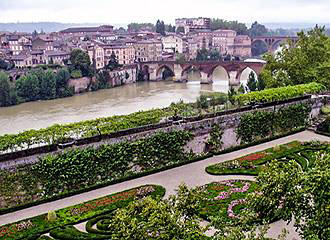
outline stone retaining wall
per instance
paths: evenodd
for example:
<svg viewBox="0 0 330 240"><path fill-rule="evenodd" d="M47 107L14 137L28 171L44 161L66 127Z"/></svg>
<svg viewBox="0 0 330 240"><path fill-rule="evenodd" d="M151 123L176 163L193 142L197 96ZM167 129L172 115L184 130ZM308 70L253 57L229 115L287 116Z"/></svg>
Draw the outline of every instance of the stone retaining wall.
<svg viewBox="0 0 330 240"><path fill-rule="evenodd" d="M212 127L216 124L220 126L223 131L222 139L223 145L223 149L240 145L240 141L237 137L236 133L236 129L240 122L241 116L249 112L262 111L275 111L280 108L299 103L306 103L311 102L312 106L312 109L310 117L313 118L319 114L320 110L324 104L324 98L318 98L306 99L307 98L301 100L255 109L251 107L246 107L239 111L218 116L212 116L200 119L196 118L189 121L180 121L142 127L135 129L131 129L111 134L109 136L95 137L90 140L86 140L84 145L84 140L80 140L80 143L70 148L77 148L96 147L105 144L112 144L124 141L132 141L151 136L158 132L169 132L175 130L185 130L193 132L195 137L186 147L187 152L193 151L195 153L203 153L207 141L210 137L210 132L212 131ZM38 159L49 153L43 153L1 162L0 163L0 169L7 169L21 165L32 164L38 161ZM53 154L57 154L66 150L56 150L50 153Z"/></svg>

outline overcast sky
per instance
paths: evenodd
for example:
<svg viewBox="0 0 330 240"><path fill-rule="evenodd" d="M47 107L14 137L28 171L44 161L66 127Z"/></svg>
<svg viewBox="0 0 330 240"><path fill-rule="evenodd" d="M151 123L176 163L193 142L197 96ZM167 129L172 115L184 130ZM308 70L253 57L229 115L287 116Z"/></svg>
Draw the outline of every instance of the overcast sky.
<svg viewBox="0 0 330 240"><path fill-rule="evenodd" d="M238 20L246 23L250 23L256 20L261 23L272 22L293 22L316 23L330 23L330 0L0 0L0 22L22 22L53 21L69 23L99 23L120 24L134 22L155 22L158 18L163 20L168 23L174 23L174 19L180 17L197 17L201 16L210 17L216 17L231 20Z"/></svg>

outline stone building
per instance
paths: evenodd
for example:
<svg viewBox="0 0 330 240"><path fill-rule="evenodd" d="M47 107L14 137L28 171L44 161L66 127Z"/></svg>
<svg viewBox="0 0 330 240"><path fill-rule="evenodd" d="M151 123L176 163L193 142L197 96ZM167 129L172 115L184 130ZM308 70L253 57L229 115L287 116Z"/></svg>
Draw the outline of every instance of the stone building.
<svg viewBox="0 0 330 240"><path fill-rule="evenodd" d="M87 47L87 51L90 58L91 64L92 62L96 69L100 69L104 68L106 63L105 60L105 53L104 48L98 45L94 45L94 44Z"/></svg>
<svg viewBox="0 0 330 240"><path fill-rule="evenodd" d="M190 32L195 30L210 29L211 18L206 18L200 17L198 18L180 18L175 20L176 26L177 29L181 27L184 29L184 33L186 34Z"/></svg>
<svg viewBox="0 0 330 240"><path fill-rule="evenodd" d="M175 34L169 34L169 35L162 37L162 39L163 51L167 53L180 53L180 54L184 52L184 41L182 37Z"/></svg>
<svg viewBox="0 0 330 240"><path fill-rule="evenodd" d="M144 40L142 41L137 41L134 45L135 50L136 60L140 62L154 61L158 61L162 60L162 42L159 40Z"/></svg>
<svg viewBox="0 0 330 240"><path fill-rule="evenodd" d="M125 65L132 64L134 63L135 59L135 48L131 45L116 45L112 46L110 45L106 45L104 46L103 46L105 54L105 60L106 64L108 64L112 54L115 54L117 58L119 64Z"/></svg>

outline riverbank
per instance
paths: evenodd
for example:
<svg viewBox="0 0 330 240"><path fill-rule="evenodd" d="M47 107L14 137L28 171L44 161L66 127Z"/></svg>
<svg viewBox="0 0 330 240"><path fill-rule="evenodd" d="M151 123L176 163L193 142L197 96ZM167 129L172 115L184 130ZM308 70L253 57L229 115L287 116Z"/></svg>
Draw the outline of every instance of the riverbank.
<svg viewBox="0 0 330 240"><path fill-rule="evenodd" d="M55 124L63 124L116 115L122 115L131 113L142 110L149 110L153 108L160 108L169 106L173 102L177 102L181 100L185 102L194 102L200 94L200 91L221 91L225 92L227 86L215 85L185 84L176 83L169 81L163 81L159 82L141 82L95 92L90 92L78 95L68 98L25 103L20 105L4 108L0 108L0 135L17 133L25 130L45 128Z"/></svg>

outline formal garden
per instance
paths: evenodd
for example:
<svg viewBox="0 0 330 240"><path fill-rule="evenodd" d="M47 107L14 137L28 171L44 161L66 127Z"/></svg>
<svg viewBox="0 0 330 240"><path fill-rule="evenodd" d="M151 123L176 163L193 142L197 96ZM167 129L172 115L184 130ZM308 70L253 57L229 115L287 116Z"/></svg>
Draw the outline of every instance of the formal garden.
<svg viewBox="0 0 330 240"><path fill-rule="evenodd" d="M196 103L183 103L173 104L167 108L139 112L128 115L110 117L63 125L55 125L45 129L27 131L17 134L0 136L0 151L2 155L38 146L53 145L86 138L102 137L116 132L160 123L194 121L220 116L228 108L233 110L229 114L240 113L239 122L235 129L238 146L226 149L222 147L223 123L210 126L211 131L204 150L198 154L188 150L187 145L195 136L193 132L184 130L160 131L142 138L110 144L101 143L96 146L70 148L59 153L42 156L36 163L0 171L0 214L13 213L18 210L122 182L209 158L252 146L307 129L312 108L309 94L319 94L330 88L328 72L330 41L324 34L324 29L317 27L308 33L299 33L299 40L295 48L289 48L275 56L264 56L268 63L260 75L265 84L266 90L246 93L238 96L215 94L201 96ZM39 240L45 239L68 240L108 239L115 240L180 239L249 240L256 239L265 240L269 224L276 220L281 219L288 223L294 221L295 230L303 240L328 240L330 235L330 211L329 207L330 191L330 142L304 142L294 141L207 166L206 173L216 176L226 176L226 180L212 181L190 188L183 184L176 189L176 194L164 198L167 189L158 185L145 185L44 214L0 227L0 240L22 239ZM329 133L329 117L317 129L322 134ZM324 117L330 112L326 105L322 110ZM277 239L284 240L287 233L283 232ZM259 110L258 106L267 106L268 110ZM300 103L292 102L292 98L301 99ZM278 107L280 102L285 103L285 107ZM241 108L248 111L241 114ZM208 230L213 230L213 234L208 234Z"/></svg>
<svg viewBox="0 0 330 240"><path fill-rule="evenodd" d="M258 175L255 181L241 180L237 179L214 182L191 189L184 185L179 186L176 194L164 199L165 191L163 187L155 185L146 185L59 210L0 227L0 239L54 239L58 240L118 239L173 239L174 235L178 239L211 239L206 232L212 226L216 231L212 239L221 239L221 235L225 233L236 237L239 231L256 231L258 224L266 224L279 219L290 221L294 216L298 231L304 239L327 239L330 229L327 219L330 213L327 209L328 200L330 143L312 142L302 142L294 141L235 159L207 167L206 171L211 174L222 175ZM314 204L305 209L303 205L312 200ZM205 227L200 224L205 220L210 224Z"/></svg>

